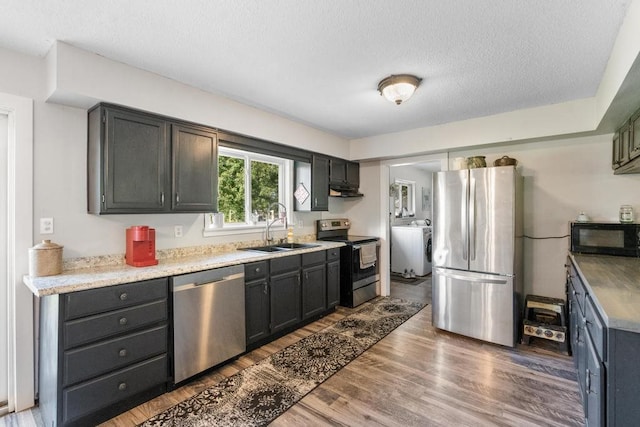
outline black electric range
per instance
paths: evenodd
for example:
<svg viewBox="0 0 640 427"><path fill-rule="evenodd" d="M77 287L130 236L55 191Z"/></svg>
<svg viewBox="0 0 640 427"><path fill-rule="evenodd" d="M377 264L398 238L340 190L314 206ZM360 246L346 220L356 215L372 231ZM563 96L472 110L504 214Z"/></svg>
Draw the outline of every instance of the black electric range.
<svg viewBox="0 0 640 427"><path fill-rule="evenodd" d="M340 288L340 305L348 307L355 307L377 296L377 286L380 278L378 262L379 256L379 237L349 235L348 231L351 224L348 219L327 219L316 221L317 240L333 241L345 243L345 246L340 248L341 273Z"/></svg>

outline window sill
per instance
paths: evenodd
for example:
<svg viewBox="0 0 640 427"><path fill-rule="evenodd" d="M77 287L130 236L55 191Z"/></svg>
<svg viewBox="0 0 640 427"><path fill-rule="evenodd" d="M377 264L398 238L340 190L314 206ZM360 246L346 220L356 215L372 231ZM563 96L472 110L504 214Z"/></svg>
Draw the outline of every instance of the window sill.
<svg viewBox="0 0 640 427"><path fill-rule="evenodd" d="M203 231L203 237L211 237L232 235L249 234L261 233L264 232L266 225L233 225L227 224L221 228L205 228ZM270 230L286 230L285 226L278 224L277 227L274 223L274 226L270 227Z"/></svg>

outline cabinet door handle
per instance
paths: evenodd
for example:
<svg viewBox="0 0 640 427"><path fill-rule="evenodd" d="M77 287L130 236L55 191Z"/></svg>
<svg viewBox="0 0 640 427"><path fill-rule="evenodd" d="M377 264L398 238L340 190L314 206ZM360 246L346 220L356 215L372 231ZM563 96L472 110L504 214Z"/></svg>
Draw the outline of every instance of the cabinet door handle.
<svg viewBox="0 0 640 427"><path fill-rule="evenodd" d="M161 198L160 196L161 206L164 206L164 192L161 192Z"/></svg>
<svg viewBox="0 0 640 427"><path fill-rule="evenodd" d="M586 393L589 394L591 393L591 374L589 369L587 367L586 372L586 382L585 386L586 390Z"/></svg>
<svg viewBox="0 0 640 427"><path fill-rule="evenodd" d="M176 192L176 205L178 205L180 201L179 196L178 192L177 194Z"/></svg>
<svg viewBox="0 0 640 427"><path fill-rule="evenodd" d="M123 348L124 349L120 349L118 353L119 357L126 357L127 355L127 350Z"/></svg>
<svg viewBox="0 0 640 427"><path fill-rule="evenodd" d="M263 292L266 296L268 293L268 291L267 282L264 282L263 285Z"/></svg>
<svg viewBox="0 0 640 427"><path fill-rule="evenodd" d="M308 281L309 279L309 277L308 272L305 272L305 280Z"/></svg>
<svg viewBox="0 0 640 427"><path fill-rule="evenodd" d="M120 294L119 298L122 302L123 301L127 300L128 296L129 295L125 292L124 292Z"/></svg>
<svg viewBox="0 0 640 427"><path fill-rule="evenodd" d="M125 391L127 388L127 384L124 382L120 382L118 386L118 390L123 391Z"/></svg>
<svg viewBox="0 0 640 427"><path fill-rule="evenodd" d="M124 326L125 325L129 322L128 321L126 317L123 317L119 319L119 324Z"/></svg>

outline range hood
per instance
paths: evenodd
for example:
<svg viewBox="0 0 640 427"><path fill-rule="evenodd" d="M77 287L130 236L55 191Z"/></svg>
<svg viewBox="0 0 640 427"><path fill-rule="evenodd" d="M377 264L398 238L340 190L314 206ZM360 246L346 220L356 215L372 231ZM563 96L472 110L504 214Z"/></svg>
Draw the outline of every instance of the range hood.
<svg viewBox="0 0 640 427"><path fill-rule="evenodd" d="M363 197L364 195L359 192L357 188L332 187L331 186L329 194L330 197L353 198Z"/></svg>

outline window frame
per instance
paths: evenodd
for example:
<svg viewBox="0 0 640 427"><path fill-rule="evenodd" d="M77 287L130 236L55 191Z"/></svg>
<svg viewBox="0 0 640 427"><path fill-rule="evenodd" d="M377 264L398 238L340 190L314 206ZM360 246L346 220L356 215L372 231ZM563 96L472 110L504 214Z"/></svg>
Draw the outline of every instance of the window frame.
<svg viewBox="0 0 640 427"><path fill-rule="evenodd" d="M408 180L402 179L395 179L394 184L396 187L396 193L394 199L394 218L408 218L415 217L416 209L416 185L415 181ZM402 199L402 187L407 187L407 216L404 216L402 213L403 204ZM395 213L399 203L400 213ZM414 214L409 214L410 211Z"/></svg>
<svg viewBox="0 0 640 427"><path fill-rule="evenodd" d="M278 201L285 205L287 213L287 223L290 224L292 220L293 200L292 192L287 192L286 189L291 187L293 179L293 160L281 157L273 156L250 151L222 146L218 147L218 156L225 156L243 159L245 163L245 218L244 222L224 223L222 227L217 228L213 227L213 213L208 213L204 214L204 229L203 233L204 237L233 234L254 233L260 230L264 230L266 226L266 221L253 222L250 220L252 199L251 198L251 162L256 161L278 165L279 171L278 194ZM276 230L281 229L287 229L284 223L281 222L273 224L272 229Z"/></svg>

